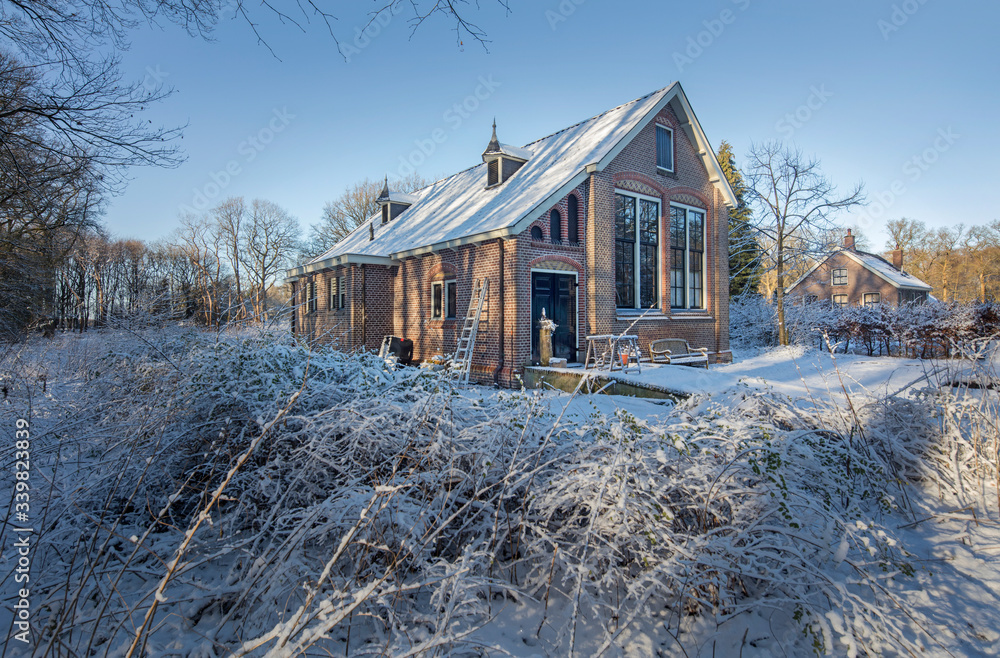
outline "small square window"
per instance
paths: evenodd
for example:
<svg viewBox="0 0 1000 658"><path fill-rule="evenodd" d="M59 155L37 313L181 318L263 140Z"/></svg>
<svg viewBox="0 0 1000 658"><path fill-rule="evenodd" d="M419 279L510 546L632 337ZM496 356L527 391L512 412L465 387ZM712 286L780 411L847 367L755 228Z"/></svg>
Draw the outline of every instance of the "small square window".
<svg viewBox="0 0 1000 658"><path fill-rule="evenodd" d="M836 286L848 284L848 269L834 269L832 273L832 284Z"/></svg>
<svg viewBox="0 0 1000 658"><path fill-rule="evenodd" d="M817 295L811 294L807 295L806 295L804 300L806 304L812 304L816 302L818 298Z"/></svg>
<svg viewBox="0 0 1000 658"><path fill-rule="evenodd" d="M665 126L656 125L656 164L658 168L670 172L674 172L674 160L673 131Z"/></svg>
<svg viewBox="0 0 1000 658"><path fill-rule="evenodd" d="M440 282L432 283L432 297L431 301L432 309L432 319L441 319L443 316L443 305L444 301L443 296L443 284Z"/></svg>
<svg viewBox="0 0 1000 658"><path fill-rule="evenodd" d="M873 306L881 303L880 293L865 293L863 296L863 302L865 306Z"/></svg>
<svg viewBox="0 0 1000 658"><path fill-rule="evenodd" d="M848 295L844 294L837 294L832 297L833 304L837 306L844 307L848 305Z"/></svg>
<svg viewBox="0 0 1000 658"><path fill-rule="evenodd" d="M455 281L446 281L445 286L446 318L457 318L457 285Z"/></svg>

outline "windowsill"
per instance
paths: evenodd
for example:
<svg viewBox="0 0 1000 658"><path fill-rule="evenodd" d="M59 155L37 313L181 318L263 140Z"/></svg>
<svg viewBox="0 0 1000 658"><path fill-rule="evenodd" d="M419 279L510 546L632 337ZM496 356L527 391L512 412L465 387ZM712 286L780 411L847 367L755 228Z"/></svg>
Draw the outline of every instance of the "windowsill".
<svg viewBox="0 0 1000 658"><path fill-rule="evenodd" d="M616 310L616 319L620 321L624 320L628 321L640 319L644 321L646 320L657 321L665 321L671 318L658 309L654 310L648 310L620 308Z"/></svg>
<svg viewBox="0 0 1000 658"><path fill-rule="evenodd" d="M679 177L675 171L671 170L658 166L657 167L657 173L666 177L676 179Z"/></svg>
<svg viewBox="0 0 1000 658"><path fill-rule="evenodd" d="M672 309L668 314L659 309L652 310L642 309L616 308L616 314L618 319L637 319L635 318L670 320L668 319L691 320L696 320L715 319L707 310Z"/></svg>
<svg viewBox="0 0 1000 658"><path fill-rule="evenodd" d="M671 313L671 319L682 320L713 320L714 318L707 311L701 310L676 310Z"/></svg>

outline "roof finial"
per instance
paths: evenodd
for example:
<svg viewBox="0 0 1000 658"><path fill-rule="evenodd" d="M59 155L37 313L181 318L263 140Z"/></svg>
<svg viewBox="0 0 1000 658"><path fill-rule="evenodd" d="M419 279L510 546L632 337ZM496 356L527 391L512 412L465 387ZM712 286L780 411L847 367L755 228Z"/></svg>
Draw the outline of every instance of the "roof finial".
<svg viewBox="0 0 1000 658"><path fill-rule="evenodd" d="M496 129L496 120L494 116L493 124L493 128L491 140L484 154L484 159L487 154L495 153L499 153L501 150L501 146L498 139Z"/></svg>
<svg viewBox="0 0 1000 658"><path fill-rule="evenodd" d="M386 174L383 190L380 193L376 201L379 202L390 201L390 194L388 186L388 179Z"/></svg>

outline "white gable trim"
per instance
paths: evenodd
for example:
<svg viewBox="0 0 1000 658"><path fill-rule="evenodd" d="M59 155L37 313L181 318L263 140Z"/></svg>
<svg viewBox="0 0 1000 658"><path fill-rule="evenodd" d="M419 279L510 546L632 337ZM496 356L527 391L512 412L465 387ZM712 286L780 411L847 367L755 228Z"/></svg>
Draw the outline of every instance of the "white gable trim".
<svg viewBox="0 0 1000 658"><path fill-rule="evenodd" d="M681 122L681 127L695 147L709 175L709 181L720 191L727 206L736 207L737 199L716 158L708 140L695 115L679 82L674 82L663 97L651 109L597 164L596 170L601 171L608 166L667 105L676 99L680 104L684 116L678 118Z"/></svg>
<svg viewBox="0 0 1000 658"><path fill-rule="evenodd" d="M312 262L300 267L288 270L285 278L285 282L293 282L307 275L347 264L366 264L392 266L398 264L390 258L378 256L351 254L343 254L322 261Z"/></svg>

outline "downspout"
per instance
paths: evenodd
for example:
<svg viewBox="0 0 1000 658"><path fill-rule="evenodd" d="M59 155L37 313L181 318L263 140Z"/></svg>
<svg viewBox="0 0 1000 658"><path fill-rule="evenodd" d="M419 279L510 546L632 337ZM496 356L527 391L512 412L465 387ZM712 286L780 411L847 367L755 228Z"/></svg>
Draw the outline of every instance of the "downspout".
<svg viewBox="0 0 1000 658"><path fill-rule="evenodd" d="M500 305L499 318L500 340L498 365L494 374L494 384L499 387L500 385L500 376L505 364L505 241L501 238L499 241L500 252L499 265L499 303Z"/></svg>
<svg viewBox="0 0 1000 658"><path fill-rule="evenodd" d="M364 263L360 264L361 276L362 291L361 316L361 347L363 351L367 346L367 336L366 332L367 326L367 306L366 283L366 268Z"/></svg>

